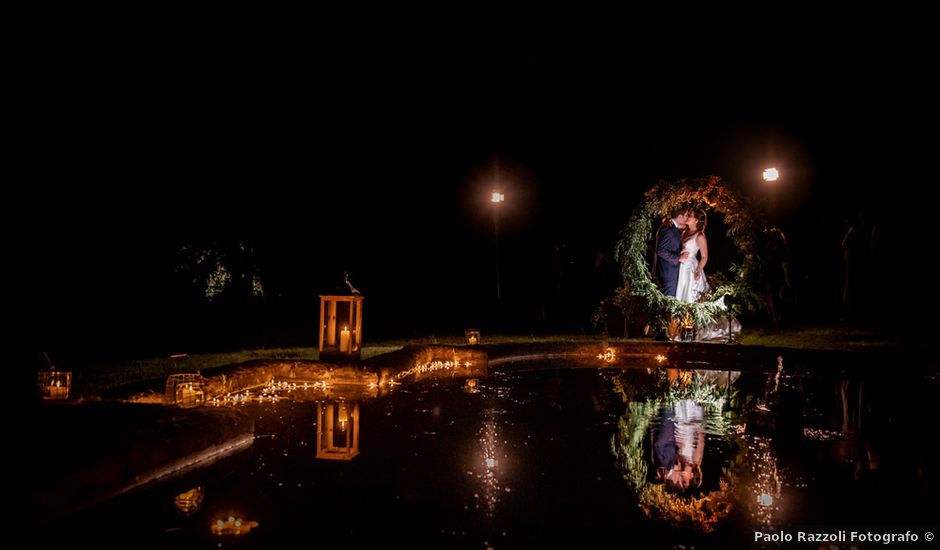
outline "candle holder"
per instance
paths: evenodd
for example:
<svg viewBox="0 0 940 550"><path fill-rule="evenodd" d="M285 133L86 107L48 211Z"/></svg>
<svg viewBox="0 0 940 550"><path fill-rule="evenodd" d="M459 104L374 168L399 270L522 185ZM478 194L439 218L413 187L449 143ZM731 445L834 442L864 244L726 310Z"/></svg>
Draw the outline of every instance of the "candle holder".
<svg viewBox="0 0 940 550"><path fill-rule="evenodd" d="M203 380L200 374L189 373L185 374L173 374L168 377L165 389L165 402L177 405L182 408L192 408L202 406L205 400L205 392L203 386Z"/></svg>
<svg viewBox="0 0 940 550"><path fill-rule="evenodd" d="M71 379L71 371L59 371L53 365L49 371L39 371L37 380L39 394L42 399L57 400L63 400L68 399L70 393Z"/></svg>
<svg viewBox="0 0 940 550"><path fill-rule="evenodd" d="M359 360L361 355L362 309L363 297L357 294L352 295L320 295L319 348L319 356L321 360Z"/></svg>
<svg viewBox="0 0 940 550"><path fill-rule="evenodd" d="M467 345L476 345L480 344L481 338L479 329L465 329L465 337Z"/></svg>

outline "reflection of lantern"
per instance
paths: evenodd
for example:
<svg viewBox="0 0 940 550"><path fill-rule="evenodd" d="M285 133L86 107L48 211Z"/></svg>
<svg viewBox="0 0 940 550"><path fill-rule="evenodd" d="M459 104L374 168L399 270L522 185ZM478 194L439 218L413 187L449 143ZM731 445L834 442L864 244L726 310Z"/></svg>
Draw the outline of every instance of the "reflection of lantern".
<svg viewBox="0 0 940 550"><path fill-rule="evenodd" d="M189 514L196 511L202 504L204 497L204 491L203 487L199 486L176 496L174 500L175 505L179 510L185 514Z"/></svg>
<svg viewBox="0 0 940 550"><path fill-rule="evenodd" d="M362 305L363 299L362 295L332 296L321 295L319 333L319 358L359 359L361 350L362 316Z"/></svg>
<svg viewBox="0 0 940 550"><path fill-rule="evenodd" d="M474 378L466 379L464 390L467 393L477 393L480 391L478 385L478 380Z"/></svg>
<svg viewBox="0 0 940 550"><path fill-rule="evenodd" d="M348 421L348 408L346 402L339 402L338 408L337 419L339 426L339 430L345 431Z"/></svg>
<svg viewBox="0 0 940 550"><path fill-rule="evenodd" d="M317 435L316 458L338 460L350 460L359 454L359 403L337 402L317 403Z"/></svg>
<svg viewBox="0 0 940 550"><path fill-rule="evenodd" d="M189 374L173 374L168 377L165 390L165 401L179 406L185 408L189 408L201 406L205 399L205 393L203 389L203 381L200 374L187 373Z"/></svg>
<svg viewBox="0 0 940 550"><path fill-rule="evenodd" d="M71 377L71 371L59 371L53 367L48 371L39 371L38 376L38 388L40 396L44 399L67 399L70 393Z"/></svg>
<svg viewBox="0 0 940 550"><path fill-rule="evenodd" d="M469 345L476 345L480 343L480 331L476 329L466 329L465 332L466 343Z"/></svg>

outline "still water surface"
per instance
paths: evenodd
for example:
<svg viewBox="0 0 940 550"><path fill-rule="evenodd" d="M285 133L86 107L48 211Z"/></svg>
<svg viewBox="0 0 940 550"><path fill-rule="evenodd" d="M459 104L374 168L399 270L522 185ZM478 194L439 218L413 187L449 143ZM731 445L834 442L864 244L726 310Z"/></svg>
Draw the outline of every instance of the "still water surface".
<svg viewBox="0 0 940 550"><path fill-rule="evenodd" d="M48 537L104 547L198 548L388 546L451 548L580 547L746 547L755 527L776 528L800 525L911 525L935 523L938 514L936 439L940 393L935 380L784 375L776 386L770 373L585 367L575 362L553 360L502 365L479 379L445 377L396 386L389 394L300 391L275 402L248 402L237 406L256 420L256 440L249 450L170 482L111 501L54 526Z"/></svg>

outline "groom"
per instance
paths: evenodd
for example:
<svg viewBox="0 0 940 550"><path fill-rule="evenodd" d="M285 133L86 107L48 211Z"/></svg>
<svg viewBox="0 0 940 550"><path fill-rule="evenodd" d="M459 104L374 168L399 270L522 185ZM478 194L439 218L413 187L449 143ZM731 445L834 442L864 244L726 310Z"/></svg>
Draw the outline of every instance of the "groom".
<svg viewBox="0 0 940 550"><path fill-rule="evenodd" d="M685 229L689 211L686 207L672 211L670 220L666 221L658 231L656 245L655 270L663 293L669 296L676 297L680 263L685 262L689 254L681 250L682 246L681 231ZM677 336L678 330L677 322L671 319L665 337L671 340Z"/></svg>
<svg viewBox="0 0 940 550"><path fill-rule="evenodd" d="M688 209L682 208L672 212L671 219L663 224L658 231L656 253L657 266L656 271L663 293L672 297L676 297L680 263L685 262L688 256L687 252L680 251L682 247L681 234L682 230L686 228L686 223L688 216Z"/></svg>

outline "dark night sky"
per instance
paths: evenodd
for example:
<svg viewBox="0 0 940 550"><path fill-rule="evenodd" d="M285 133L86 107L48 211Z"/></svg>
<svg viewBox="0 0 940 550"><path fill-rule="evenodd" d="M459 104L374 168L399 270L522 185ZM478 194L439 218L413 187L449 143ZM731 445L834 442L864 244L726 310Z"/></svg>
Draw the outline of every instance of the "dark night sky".
<svg viewBox="0 0 940 550"><path fill-rule="evenodd" d="M74 48L54 48L33 71L42 85L27 86L33 98L19 149L31 168L23 179L25 209L33 223L15 233L29 345L87 355L196 348L208 320L180 295L176 252L183 244L249 242L269 293L260 312L232 317L249 320L243 342L268 344L301 343L318 294L330 291L346 270L367 297L367 329L380 336L456 332L461 326L497 326L488 302L493 289L492 221L486 201L497 163L507 194L500 245L507 302L517 306L512 329L586 328L584 320L553 324L536 322L562 270L568 278L565 296L582 303L602 286L591 267L598 251L610 253L617 234L644 190L659 179L716 174L759 198L761 167L773 163L783 171L778 215L804 251L803 262L819 266L839 259L837 246L858 205L863 204L901 239L918 168L932 147L918 137L937 119L917 63L919 43L888 49L877 44L821 51L784 44L761 55L744 44L672 55L613 41L595 44L515 38L448 45L383 42L369 47L284 41L143 40L126 36L118 40L86 37ZM205 347L238 345L217 336ZM577 307L555 315L581 315Z"/></svg>

